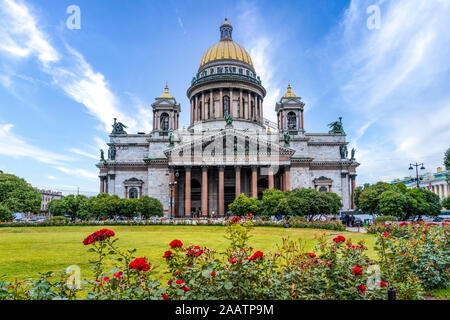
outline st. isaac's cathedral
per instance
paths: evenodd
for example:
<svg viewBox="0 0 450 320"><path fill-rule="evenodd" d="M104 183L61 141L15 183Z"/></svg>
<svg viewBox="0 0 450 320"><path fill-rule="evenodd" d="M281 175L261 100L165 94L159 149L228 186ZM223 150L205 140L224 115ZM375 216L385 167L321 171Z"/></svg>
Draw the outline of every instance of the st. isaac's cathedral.
<svg viewBox="0 0 450 320"><path fill-rule="evenodd" d="M304 104L290 86L274 107L277 115L277 123L265 119L263 103L266 91L254 67L249 53L241 46L232 40L232 26L226 19L220 27L220 41L213 45L204 53L198 70L187 91L190 104L190 125L186 128L179 128L180 105L170 92L166 84L165 92L151 105L153 112L153 129L151 133L127 134L125 125L115 119L109 143L108 155L101 154L101 161L97 165L100 171L100 191L126 198L138 198L145 194L158 199L163 203L166 216L181 217L224 216L228 211L228 205L240 194L261 199L263 190L270 188L289 190L297 188L312 188L321 192L328 191L337 193L342 199L344 210L354 208L352 197L355 189L356 169L359 165L354 158L354 150L348 155L346 138L341 119L329 124L331 130L327 133L307 133L304 129Z"/></svg>

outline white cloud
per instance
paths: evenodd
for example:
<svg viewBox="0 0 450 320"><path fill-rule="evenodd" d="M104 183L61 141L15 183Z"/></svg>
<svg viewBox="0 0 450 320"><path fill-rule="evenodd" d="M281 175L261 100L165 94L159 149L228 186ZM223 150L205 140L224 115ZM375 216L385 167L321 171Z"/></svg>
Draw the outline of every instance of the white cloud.
<svg viewBox="0 0 450 320"><path fill-rule="evenodd" d="M274 63L276 50L279 50L276 39L273 34L262 32L260 27L264 25L264 21L259 14L255 5L245 2L241 2L242 12L238 17L239 29L240 34L244 36L244 47L248 50L253 62L256 72L260 77L263 85L267 92L264 102L264 117L276 122L275 104L281 96L281 87L276 77L277 70Z"/></svg>
<svg viewBox="0 0 450 320"><path fill-rule="evenodd" d="M409 161L425 162L430 171L441 164L443 155L450 142L450 93L448 89L450 62L450 19L450 1L422 1L414 0L378 1L381 11L381 28L377 30L368 30L366 26L367 13L365 9L375 1L359 1L353 0L345 14L339 32L334 32L334 38L339 40L341 54L334 65L342 96L346 102L347 111L353 114L355 123L360 123L361 127L356 129L351 142L358 148L357 159L361 164L359 183L376 181L381 179L388 180L408 174Z"/></svg>
<svg viewBox="0 0 450 320"><path fill-rule="evenodd" d="M47 151L33 145L33 144L26 141L21 137L15 134L12 130L14 126L13 124L0 124L0 154L13 157L26 157L31 158L38 162L55 165L60 164L64 162L73 160L72 158L62 155L50 152Z"/></svg>
<svg viewBox="0 0 450 320"><path fill-rule="evenodd" d="M76 148L73 148L69 149L69 151L75 154L90 158L98 160L99 158L99 156L92 154L82 150L80 150Z"/></svg>
<svg viewBox="0 0 450 320"><path fill-rule="evenodd" d="M98 174L88 171L84 169L76 168L69 168L61 166L55 166L56 169L66 174L74 176L82 177L93 181L97 181L98 179Z"/></svg>
<svg viewBox="0 0 450 320"><path fill-rule="evenodd" d="M38 29L38 21L32 14L26 4L22 1L4 0L0 5L0 51L10 57L21 59L36 56L41 64L42 70L51 76L54 84L60 88L71 98L85 107L88 113L99 119L103 125L103 129L109 132L114 117L118 118L132 129L136 127L137 121L133 118L120 111L118 99L111 90L103 74L95 71L86 61L81 53L67 45L65 47L66 51L64 56L53 47L44 31ZM2 84L8 86L12 85L3 77Z"/></svg>

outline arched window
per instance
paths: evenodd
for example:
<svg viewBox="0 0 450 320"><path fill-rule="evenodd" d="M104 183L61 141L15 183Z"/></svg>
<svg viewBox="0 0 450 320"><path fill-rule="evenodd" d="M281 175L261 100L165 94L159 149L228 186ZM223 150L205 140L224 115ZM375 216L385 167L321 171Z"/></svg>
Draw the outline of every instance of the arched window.
<svg viewBox="0 0 450 320"><path fill-rule="evenodd" d="M295 113L293 112L289 112L287 116L287 119L288 129L296 129L297 127L297 117Z"/></svg>
<svg viewBox="0 0 450 320"><path fill-rule="evenodd" d="M322 185L319 189L319 192L323 192L321 193L326 192L328 191L327 187L323 186Z"/></svg>
<svg viewBox="0 0 450 320"><path fill-rule="evenodd" d="M137 199L138 197L138 190L135 188L130 188L129 193L129 199Z"/></svg>
<svg viewBox="0 0 450 320"><path fill-rule="evenodd" d="M228 96L224 96L223 99L223 114L224 118L225 116L230 114L230 98Z"/></svg>
<svg viewBox="0 0 450 320"><path fill-rule="evenodd" d="M169 129L169 115L166 113L162 113L161 115L160 126L163 131L168 131Z"/></svg>
<svg viewBox="0 0 450 320"><path fill-rule="evenodd" d="M237 114L240 119L240 100L238 100L237 105Z"/></svg>
<svg viewBox="0 0 450 320"><path fill-rule="evenodd" d="M199 111L198 109L199 113L199 120L202 120L202 101L200 101L199 104Z"/></svg>

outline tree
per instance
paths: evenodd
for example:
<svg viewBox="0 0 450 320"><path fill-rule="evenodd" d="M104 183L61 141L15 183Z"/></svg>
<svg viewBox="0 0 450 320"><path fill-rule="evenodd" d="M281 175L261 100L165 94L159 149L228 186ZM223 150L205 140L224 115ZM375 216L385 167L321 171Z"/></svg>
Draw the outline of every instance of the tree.
<svg viewBox="0 0 450 320"><path fill-rule="evenodd" d="M377 197L377 212L385 216L396 216L402 219L405 217L404 213L409 201L408 196L396 190L392 189L391 190L387 190Z"/></svg>
<svg viewBox="0 0 450 320"><path fill-rule="evenodd" d="M162 203L157 199L144 195L139 199L137 200L136 207L136 212L142 217L146 219L153 216L163 216L164 211Z"/></svg>
<svg viewBox="0 0 450 320"><path fill-rule="evenodd" d="M0 174L0 203L7 207L11 212L28 212L36 214L40 212L42 198L40 194L23 179L11 174Z"/></svg>
<svg viewBox="0 0 450 320"><path fill-rule="evenodd" d="M282 216L288 214L286 196L281 190L273 189L267 189L263 191L263 195L261 203L262 209L262 213L267 216Z"/></svg>
<svg viewBox="0 0 450 320"><path fill-rule="evenodd" d="M384 192L392 188L392 186L387 183L382 182L378 182L377 184L365 186L362 192L359 194L357 208L364 213L373 214L377 214L378 204L378 197Z"/></svg>
<svg viewBox="0 0 450 320"><path fill-rule="evenodd" d="M343 206L341 197L339 197L336 193L330 192L323 192L325 193L321 193L321 195L324 199L326 204L326 210L328 215L338 215L342 207Z"/></svg>
<svg viewBox="0 0 450 320"><path fill-rule="evenodd" d="M8 221L14 218L12 211L5 205L4 205L0 203L0 221Z"/></svg>
<svg viewBox="0 0 450 320"><path fill-rule="evenodd" d="M409 217L436 216L440 215L441 205L440 200L438 196L434 193L428 190L420 188L415 188L411 189L408 189L408 194L411 198L414 204L412 207L413 210L406 210L406 214L405 219L408 219Z"/></svg>
<svg viewBox="0 0 450 320"><path fill-rule="evenodd" d="M245 216L249 213L251 213L251 208L253 204L254 206L254 201L252 201L246 196L242 192L228 207L230 211L231 211L233 215L238 216Z"/></svg>
<svg viewBox="0 0 450 320"><path fill-rule="evenodd" d="M448 210L450 210L450 196L446 198L442 201L442 208L444 208Z"/></svg>
<svg viewBox="0 0 450 320"><path fill-rule="evenodd" d="M49 212L54 216L61 216L68 215L72 221L77 218L80 218L80 211L84 203L88 201L87 197L83 195L68 195L61 199L55 199L50 202L48 206L49 208Z"/></svg>

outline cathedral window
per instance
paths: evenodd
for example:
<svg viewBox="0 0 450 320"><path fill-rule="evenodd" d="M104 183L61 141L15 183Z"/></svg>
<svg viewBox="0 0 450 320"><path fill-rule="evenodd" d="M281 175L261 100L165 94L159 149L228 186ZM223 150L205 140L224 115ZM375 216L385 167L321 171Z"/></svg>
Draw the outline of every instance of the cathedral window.
<svg viewBox="0 0 450 320"><path fill-rule="evenodd" d="M239 118L240 116L240 100L238 100L237 103L237 112Z"/></svg>
<svg viewBox="0 0 450 320"><path fill-rule="evenodd" d="M225 116L230 114L230 98L228 96L224 96L223 99L223 114L224 118Z"/></svg>
<svg viewBox="0 0 450 320"><path fill-rule="evenodd" d="M327 187L323 186L322 185L319 189L319 192L324 193L322 192L327 192L328 191Z"/></svg>
<svg viewBox="0 0 450 320"><path fill-rule="evenodd" d="M241 68L239 68L239 74L243 75L241 74L243 74L243 69Z"/></svg>
<svg viewBox="0 0 450 320"><path fill-rule="evenodd" d="M250 75L250 71L248 70L246 70L246 75L249 76Z"/></svg>
<svg viewBox="0 0 450 320"><path fill-rule="evenodd" d="M207 105L207 109L208 119L212 118L211 117L210 110L211 110L210 106L211 108L211 99L209 99Z"/></svg>
<svg viewBox="0 0 450 320"><path fill-rule="evenodd" d="M289 129L296 129L297 127L297 117L295 113L293 112L289 112L287 116L288 128Z"/></svg>
<svg viewBox="0 0 450 320"><path fill-rule="evenodd" d="M222 73L223 68L222 67L218 67L217 70L217 71L219 74Z"/></svg>
<svg viewBox="0 0 450 320"><path fill-rule="evenodd" d="M206 71L203 71L202 73L202 77L205 77L206 75Z"/></svg>
<svg viewBox="0 0 450 320"><path fill-rule="evenodd" d="M202 101L200 101L199 104L199 120L202 120Z"/></svg>
<svg viewBox="0 0 450 320"><path fill-rule="evenodd" d="M236 67L232 67L232 72L235 73L236 73Z"/></svg>
<svg viewBox="0 0 450 320"><path fill-rule="evenodd" d="M254 105L254 101L252 99L251 104L251 119L255 118L254 117L254 110L255 112L254 108L255 109Z"/></svg>
<svg viewBox="0 0 450 320"><path fill-rule="evenodd" d="M130 188L129 193L129 199L137 199L138 197L138 190L135 188Z"/></svg>
<svg viewBox="0 0 450 320"><path fill-rule="evenodd" d="M169 115L167 113L163 113L161 116L160 120L161 126L160 126L164 132L169 130Z"/></svg>
<svg viewBox="0 0 450 320"><path fill-rule="evenodd" d="M225 67L225 73L228 73L229 72L229 68L227 67Z"/></svg>
<svg viewBox="0 0 450 320"><path fill-rule="evenodd" d="M211 68L210 71L210 75L214 74L214 68Z"/></svg>

